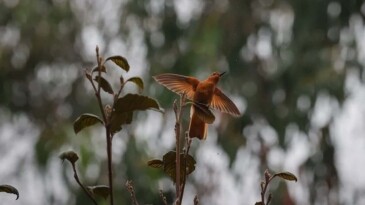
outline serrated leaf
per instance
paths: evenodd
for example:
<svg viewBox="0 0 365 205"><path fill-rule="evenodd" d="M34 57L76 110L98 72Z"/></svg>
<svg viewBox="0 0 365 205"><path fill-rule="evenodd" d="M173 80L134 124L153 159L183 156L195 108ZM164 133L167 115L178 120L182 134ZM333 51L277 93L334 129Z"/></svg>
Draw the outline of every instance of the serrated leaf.
<svg viewBox="0 0 365 205"><path fill-rule="evenodd" d="M113 111L111 120L110 125L110 129L112 134L114 134L118 132L122 129L122 125L126 124L130 124L132 122L133 116L133 112L124 112L122 113Z"/></svg>
<svg viewBox="0 0 365 205"><path fill-rule="evenodd" d="M106 72L106 68L103 64L101 67L101 72L107 73ZM97 65L95 68L93 68L92 72L98 72L99 68Z"/></svg>
<svg viewBox="0 0 365 205"><path fill-rule="evenodd" d="M156 100L153 99L146 96L144 96L136 94L128 94L120 98L118 98L115 104L115 111L120 113L127 112L132 112L138 110L156 109L159 110L159 106Z"/></svg>
<svg viewBox="0 0 365 205"><path fill-rule="evenodd" d="M117 99L116 103L115 103L110 124L111 132L113 134L121 130L122 129L122 125L131 123L133 118L133 111L151 109L159 109L159 106L156 100L153 99L146 96L139 95L135 94L128 94L118 99Z"/></svg>
<svg viewBox="0 0 365 205"><path fill-rule="evenodd" d="M127 60L125 60L127 59L121 56L113 56L108 58L107 57L106 61L110 60L112 61L121 68L125 70L127 72L128 72L130 67Z"/></svg>
<svg viewBox="0 0 365 205"><path fill-rule="evenodd" d="M174 151L170 151L163 156L163 160L156 159L148 161L148 166L155 168L162 168L163 170L173 181L175 184L176 178L176 152ZM180 180L182 181L184 177L186 170L186 175L190 174L195 170L195 166L196 162L194 158L190 155L187 155L186 159L184 154L180 154Z"/></svg>
<svg viewBox="0 0 365 205"><path fill-rule="evenodd" d="M68 160L69 161L73 164L79 159L78 154L73 151L66 151L68 152L64 152L59 155L59 157L62 161L63 162L64 160Z"/></svg>
<svg viewBox="0 0 365 205"><path fill-rule="evenodd" d="M144 84L142 79L138 77L131 77L133 78L129 78L126 82L132 82L136 84L140 89L141 90L145 89L144 88Z"/></svg>
<svg viewBox="0 0 365 205"><path fill-rule="evenodd" d="M91 114L83 114L78 118L76 119L73 125L75 133L77 134L80 131L85 128L93 125L99 122L99 123L103 124L103 122L98 116Z"/></svg>
<svg viewBox="0 0 365 205"><path fill-rule="evenodd" d="M18 197L16 199L17 201L19 197L19 193L18 190L14 187L10 185L6 185L6 184L4 185L0 185L0 192L4 192L12 194L14 194Z"/></svg>
<svg viewBox="0 0 365 205"><path fill-rule="evenodd" d="M176 152L174 151L170 151L163 156L163 162L164 164L163 169L166 174L172 179L175 184L176 180ZM186 159L184 154L180 154L180 181L182 181L186 172L186 176L192 173L195 169L195 166L196 162L194 158L190 155L187 155Z"/></svg>
<svg viewBox="0 0 365 205"><path fill-rule="evenodd" d="M148 166L155 168L162 168L164 164L163 161L162 161L158 159L153 159L155 160L151 160L147 162Z"/></svg>
<svg viewBox="0 0 365 205"><path fill-rule="evenodd" d="M277 176L281 178L286 180L293 181L297 182L297 177L293 174L289 172L282 172L274 174L273 178L274 177L276 177Z"/></svg>
<svg viewBox="0 0 365 205"><path fill-rule="evenodd" d="M95 196L100 196L104 198L105 199L109 196L110 192L110 190L108 186L104 185L98 185L96 186L89 186L87 187L90 192Z"/></svg>
<svg viewBox="0 0 365 205"><path fill-rule="evenodd" d="M200 119L206 123L211 124L215 121L215 117L214 114L210 111L208 106L201 104L197 103L193 103L195 104L193 105L195 110L194 110L197 115Z"/></svg>
<svg viewBox="0 0 365 205"><path fill-rule="evenodd" d="M112 94L114 93L112 88L108 81L104 78L101 75L100 78L100 87L106 92ZM94 81L95 81L99 83L99 76L95 76Z"/></svg>

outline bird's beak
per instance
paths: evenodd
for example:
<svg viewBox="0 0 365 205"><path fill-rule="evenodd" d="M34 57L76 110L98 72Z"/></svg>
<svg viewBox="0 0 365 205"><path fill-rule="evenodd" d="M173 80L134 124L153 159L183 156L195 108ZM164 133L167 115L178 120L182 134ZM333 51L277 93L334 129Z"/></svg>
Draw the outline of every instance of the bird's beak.
<svg viewBox="0 0 365 205"><path fill-rule="evenodd" d="M218 75L221 77L227 72L223 72Z"/></svg>

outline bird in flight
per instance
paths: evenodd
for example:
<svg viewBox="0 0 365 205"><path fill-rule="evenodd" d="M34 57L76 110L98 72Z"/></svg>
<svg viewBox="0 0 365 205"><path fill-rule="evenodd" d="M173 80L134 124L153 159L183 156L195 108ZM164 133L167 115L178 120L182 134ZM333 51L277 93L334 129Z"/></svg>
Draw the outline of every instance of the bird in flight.
<svg viewBox="0 0 365 205"><path fill-rule="evenodd" d="M234 103L218 88L216 86L220 79L225 74L223 73L213 72L206 80L201 81L194 77L168 73L154 76L154 79L159 83L175 93L182 95L182 94L186 95L187 99L192 100L193 104L191 107L190 114L189 137L191 138L206 139L207 135L207 124L212 124L215 118L208 108L212 108L237 117L241 114Z"/></svg>

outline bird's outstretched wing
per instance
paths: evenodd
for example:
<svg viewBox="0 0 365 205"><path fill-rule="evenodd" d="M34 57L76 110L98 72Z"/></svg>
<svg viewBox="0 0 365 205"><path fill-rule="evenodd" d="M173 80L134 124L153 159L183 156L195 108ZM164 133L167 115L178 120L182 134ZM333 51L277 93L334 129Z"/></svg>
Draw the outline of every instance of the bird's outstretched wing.
<svg viewBox="0 0 365 205"><path fill-rule="evenodd" d="M192 100L197 86L199 84L199 80L193 77L191 77L175 74L165 73L167 74L162 74L154 76L153 77L156 81L170 90L180 95L184 93L188 99Z"/></svg>
<svg viewBox="0 0 365 205"><path fill-rule="evenodd" d="M210 106L214 109L230 114L234 116L240 116L240 113L238 109L234 103L220 90L220 89L216 88L215 89L212 101Z"/></svg>

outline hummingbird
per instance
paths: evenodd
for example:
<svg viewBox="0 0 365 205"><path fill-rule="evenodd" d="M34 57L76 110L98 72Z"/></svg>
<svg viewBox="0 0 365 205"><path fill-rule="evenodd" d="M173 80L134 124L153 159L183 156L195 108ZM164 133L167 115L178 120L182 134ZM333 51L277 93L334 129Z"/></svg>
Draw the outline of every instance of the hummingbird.
<svg viewBox="0 0 365 205"><path fill-rule="evenodd" d="M190 111L189 138L207 139L207 124L212 124L215 118L214 115L210 112L209 107L237 117L241 114L235 104L216 86L221 78L225 73L214 72L206 79L201 81L194 77L175 74L167 73L158 75L153 77L156 81L170 90L180 95L186 95L186 98L193 102Z"/></svg>

